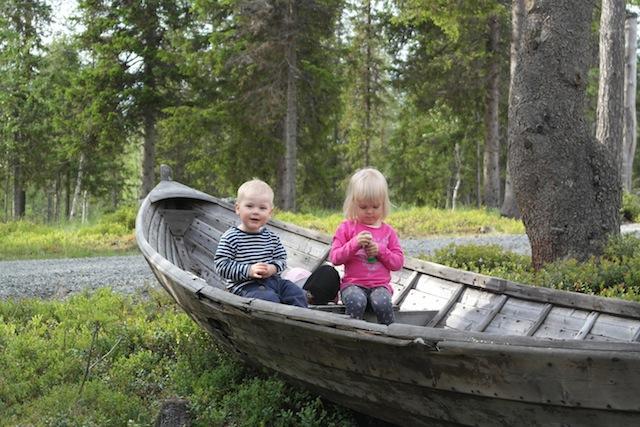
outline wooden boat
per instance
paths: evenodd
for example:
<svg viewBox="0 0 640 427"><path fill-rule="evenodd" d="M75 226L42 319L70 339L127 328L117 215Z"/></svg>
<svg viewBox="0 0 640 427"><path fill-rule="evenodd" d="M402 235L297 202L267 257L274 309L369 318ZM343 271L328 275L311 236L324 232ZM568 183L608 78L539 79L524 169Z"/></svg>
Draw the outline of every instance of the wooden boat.
<svg viewBox="0 0 640 427"><path fill-rule="evenodd" d="M237 222L232 204L169 180L163 180L145 199L136 218L136 236L138 245L163 288L200 325L229 350L248 362L265 366L335 402L398 425L531 425L618 426L637 425L640 418L640 304L620 300L528 286L408 258L405 268L393 275L394 303L398 307L397 322L388 326L347 317L339 305L317 306L306 309L236 296L225 291L211 265L219 235ZM312 268L326 262L331 237L273 220L269 226L279 234L288 252L290 266Z"/></svg>

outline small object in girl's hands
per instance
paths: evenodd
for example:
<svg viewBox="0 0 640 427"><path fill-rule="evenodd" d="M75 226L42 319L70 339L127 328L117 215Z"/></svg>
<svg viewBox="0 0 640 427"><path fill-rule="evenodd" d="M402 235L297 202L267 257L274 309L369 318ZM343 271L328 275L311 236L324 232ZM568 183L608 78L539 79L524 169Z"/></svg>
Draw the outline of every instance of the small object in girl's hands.
<svg viewBox="0 0 640 427"><path fill-rule="evenodd" d="M377 260L375 256L371 257L368 257L367 260L368 263L375 263Z"/></svg>

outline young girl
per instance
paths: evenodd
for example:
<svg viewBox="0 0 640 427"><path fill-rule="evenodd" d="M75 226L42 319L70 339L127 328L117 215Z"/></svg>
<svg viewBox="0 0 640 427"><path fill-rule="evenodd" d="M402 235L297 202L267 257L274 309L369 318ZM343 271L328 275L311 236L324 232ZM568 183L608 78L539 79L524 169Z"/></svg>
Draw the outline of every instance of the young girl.
<svg viewBox="0 0 640 427"><path fill-rule="evenodd" d="M334 236L330 253L330 261L335 265L344 265L344 276L340 287L342 300L348 314L353 318L362 319L368 303L370 303L379 323L388 324L393 323L394 319L391 297L393 291L390 285L390 272L401 269L404 262L403 252L396 233L392 227L383 222L390 210L390 204L386 179L377 169L367 168L358 171L351 177L343 207L346 219L340 224Z"/></svg>

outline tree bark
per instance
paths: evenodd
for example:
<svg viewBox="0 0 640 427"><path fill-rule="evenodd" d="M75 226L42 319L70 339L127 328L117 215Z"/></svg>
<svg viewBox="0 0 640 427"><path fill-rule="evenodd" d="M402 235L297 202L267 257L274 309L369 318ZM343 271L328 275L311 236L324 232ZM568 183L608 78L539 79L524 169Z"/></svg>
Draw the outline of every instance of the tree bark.
<svg viewBox="0 0 640 427"><path fill-rule="evenodd" d="M511 102L513 81L517 57L517 53L521 46L522 31L524 22L525 12L525 0L514 0L512 4L512 17L511 21L512 25L511 34L510 57L510 74L509 97L509 105ZM518 219L521 217L512 188L510 173L510 169L507 163L506 169L504 197L501 209L501 215L512 218ZM510 141L507 142L507 153L509 149Z"/></svg>
<svg viewBox="0 0 640 427"><path fill-rule="evenodd" d="M616 171L619 175L622 167L623 106L624 82L624 34L625 0L602 0L599 40L599 85L597 111L596 139L610 149L616 161Z"/></svg>
<svg viewBox="0 0 640 427"><path fill-rule="evenodd" d="M142 181L140 193L140 199L144 199L156 184L155 179L156 146L157 140L156 113L150 110L145 112L144 119L144 139L143 148L142 171Z"/></svg>
<svg viewBox="0 0 640 427"><path fill-rule="evenodd" d="M286 98L287 106L284 130L285 150L282 193L283 205L280 207L285 210L292 211L296 210L296 178L297 156L297 124L298 120L297 101L297 57L293 26L295 19L294 2L290 1L287 8L289 27L289 36L285 48L285 56L287 64L287 83Z"/></svg>
<svg viewBox="0 0 640 427"><path fill-rule="evenodd" d="M623 142L622 155L622 181L623 189L629 192L632 190L632 181L633 163L635 154L637 139L636 135L637 129L636 104L637 70L637 14L631 13L627 15L625 25L625 42L624 105Z"/></svg>
<svg viewBox="0 0 640 427"><path fill-rule="evenodd" d="M69 220L74 220L77 214L80 201L80 196L81 194L84 175L85 162L86 160L84 152L82 152L79 157L78 168L72 201L71 204L71 209L69 215Z"/></svg>
<svg viewBox="0 0 640 427"><path fill-rule="evenodd" d="M16 161L13 168L14 173L13 174L14 181L13 182L13 217L15 221L24 217L26 209L26 192L24 188L23 174L21 164L17 161Z"/></svg>
<svg viewBox="0 0 640 427"><path fill-rule="evenodd" d="M456 142L454 148L455 170L455 181L451 197L451 209L453 212L456 208L458 196L459 189L461 184L461 180L462 162L460 151L460 146L459 142Z"/></svg>
<svg viewBox="0 0 640 427"><path fill-rule="evenodd" d="M483 196L485 207L500 207L500 169L499 165L500 149L499 127L500 73L500 67L498 55L500 32L500 24L497 16L493 15L489 18L488 27L488 38L487 51L488 55L484 121L485 133L484 159L483 166Z"/></svg>
<svg viewBox="0 0 640 427"><path fill-rule="evenodd" d="M528 2L521 49L518 53L513 82L510 110L511 123L509 133L511 144L509 151L509 162L513 187L532 248L532 261L535 268L540 268L543 264L568 257L584 260L593 255L600 255L609 236L619 233L620 186L613 156L608 148L601 144L592 136L585 119L586 91L590 49L591 20L594 4L590 2L577 2L562 0L533 0Z"/></svg>

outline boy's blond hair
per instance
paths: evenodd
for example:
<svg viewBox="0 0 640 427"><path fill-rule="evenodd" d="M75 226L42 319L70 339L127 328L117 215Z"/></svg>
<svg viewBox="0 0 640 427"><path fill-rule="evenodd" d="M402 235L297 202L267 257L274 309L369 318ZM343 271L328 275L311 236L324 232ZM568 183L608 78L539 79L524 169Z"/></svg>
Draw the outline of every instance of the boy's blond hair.
<svg viewBox="0 0 640 427"><path fill-rule="evenodd" d="M254 179L247 181L241 185L238 189L236 202L238 203L242 201L242 199L250 194L263 194L267 196L270 200L271 205L273 206L274 193L271 187L265 182L259 179L254 178Z"/></svg>
<svg viewBox="0 0 640 427"><path fill-rule="evenodd" d="M343 207L345 217L350 220L355 220L357 217L357 202L362 201L374 202L378 201L383 205L382 219L385 219L389 214L391 205L388 193L388 185L386 179L383 174L376 169L372 168L366 168L356 171L351 177L348 185Z"/></svg>

